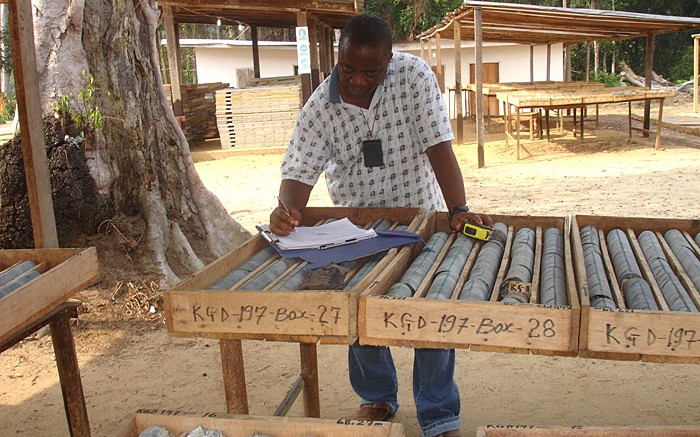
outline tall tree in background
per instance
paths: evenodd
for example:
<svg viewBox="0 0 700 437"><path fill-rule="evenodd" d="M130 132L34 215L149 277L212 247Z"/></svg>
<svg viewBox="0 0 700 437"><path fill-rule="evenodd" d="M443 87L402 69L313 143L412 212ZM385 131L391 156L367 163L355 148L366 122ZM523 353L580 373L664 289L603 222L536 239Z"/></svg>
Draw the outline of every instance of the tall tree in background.
<svg viewBox="0 0 700 437"><path fill-rule="evenodd" d="M201 268L247 238L249 234L232 219L218 199L204 187L194 167L187 142L164 95L156 39L159 15L155 0L96 0L85 2L66 0L35 0L34 26L41 99L48 132L48 157L52 173L51 177L60 243L65 246L68 234L84 227L93 232L105 218L127 217L143 224L143 237L133 243L137 246L134 253L155 264L165 283L173 283ZM64 96L76 95L85 90L84 71L93 76L96 89L94 104L100 108L104 122L103 130L86 132L87 141L80 143L69 138L79 135L68 123L64 128L69 140L64 142L63 127L53 120L56 102ZM11 215L18 222L1 224L0 235L12 229L23 229L22 218L29 220L20 198L3 198L1 202L3 220ZM0 186L7 189L9 173L21 171L21 166L5 167L0 170ZM5 159L13 148L9 143L2 148ZM74 202L61 202L63 197L72 195ZM60 176L53 172L59 164L63 171Z"/></svg>
<svg viewBox="0 0 700 437"><path fill-rule="evenodd" d="M454 10L462 4L462 0L365 0L365 12L372 13L385 19L391 26L396 41L413 41L417 35L441 21L447 12Z"/></svg>

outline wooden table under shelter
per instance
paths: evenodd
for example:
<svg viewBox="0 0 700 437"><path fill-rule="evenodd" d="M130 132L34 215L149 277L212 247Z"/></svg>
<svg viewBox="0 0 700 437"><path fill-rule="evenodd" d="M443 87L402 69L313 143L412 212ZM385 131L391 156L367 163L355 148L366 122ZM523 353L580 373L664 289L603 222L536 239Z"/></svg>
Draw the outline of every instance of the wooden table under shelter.
<svg viewBox="0 0 700 437"><path fill-rule="evenodd" d="M505 125L506 143L510 139L516 140L517 152L517 159L520 159L520 151L521 147L530 154L521 144L520 131L519 126L513 134L510 121L514 119L516 127L520 125L520 115L523 109L531 111L543 109L546 115L550 109L580 109L582 114L588 106L593 105L597 107L601 104L628 102L628 134L631 139L632 130L638 130L647 134L652 133L656 134L655 147L660 148L661 123L663 108L663 99L675 96L676 92L672 90L651 89L642 87L574 88L537 88L526 86L522 89L513 88L507 91L496 92L497 99L506 106L506 121ZM632 126L632 118L631 103L635 101L649 102L653 100L659 100L656 131ZM578 121L579 129L578 139L582 141L584 133L584 117L580 116ZM574 126L574 135L576 135L576 120Z"/></svg>
<svg viewBox="0 0 700 437"><path fill-rule="evenodd" d="M482 95L489 100L493 99L497 101L497 93L502 92L508 92L535 89L599 89L604 87L604 83L598 82L574 81L533 81L531 82L510 82L484 83L482 86ZM467 112L467 116L474 116L471 112L472 105L469 103L475 98L476 88L476 84L471 83L462 85L464 105L463 106ZM500 115L489 105L484 105L485 111L485 115ZM448 88L449 92L448 100L453 100L452 94L456 91L454 87Z"/></svg>

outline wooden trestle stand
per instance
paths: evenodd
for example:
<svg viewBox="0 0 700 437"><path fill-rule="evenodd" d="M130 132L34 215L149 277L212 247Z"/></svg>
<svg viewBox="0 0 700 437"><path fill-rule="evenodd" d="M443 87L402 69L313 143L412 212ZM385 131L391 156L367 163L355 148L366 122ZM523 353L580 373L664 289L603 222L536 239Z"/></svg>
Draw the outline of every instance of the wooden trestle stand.
<svg viewBox="0 0 700 437"><path fill-rule="evenodd" d="M56 308L9 338L0 343L0 353L10 348L46 325L50 326L58 373L64 400L64 405L71 437L90 437L90 430L86 406L83 391L75 346L70 325L70 319L77 319L78 315L77 309L81 302L74 300L70 300L61 304Z"/></svg>

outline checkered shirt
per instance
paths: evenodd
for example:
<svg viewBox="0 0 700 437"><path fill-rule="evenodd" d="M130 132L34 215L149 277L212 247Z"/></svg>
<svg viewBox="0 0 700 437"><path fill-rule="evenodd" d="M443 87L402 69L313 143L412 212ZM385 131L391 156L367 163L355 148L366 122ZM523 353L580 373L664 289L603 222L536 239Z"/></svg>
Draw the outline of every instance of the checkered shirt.
<svg viewBox="0 0 700 437"><path fill-rule="evenodd" d="M439 210L445 208L440 189L425 151L435 144L454 139L446 106L435 77L427 63L420 58L406 53L394 52L383 81L377 89L368 110L342 102L338 89L337 65L329 77L316 89L299 114L293 135L281 166L282 179L291 179L313 186L323 171L332 202L337 206L358 207L416 207ZM372 130L372 139L380 139L382 143L384 166L370 168L364 166L361 142L369 138Z"/></svg>

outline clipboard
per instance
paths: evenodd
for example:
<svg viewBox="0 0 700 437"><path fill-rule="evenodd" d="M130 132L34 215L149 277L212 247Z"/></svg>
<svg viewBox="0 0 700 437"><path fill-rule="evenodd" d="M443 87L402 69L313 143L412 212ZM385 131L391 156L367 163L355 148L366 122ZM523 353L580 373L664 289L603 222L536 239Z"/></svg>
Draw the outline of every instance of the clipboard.
<svg viewBox="0 0 700 437"><path fill-rule="evenodd" d="M355 225L346 218L317 226L309 227L302 226L297 227L293 233L287 236L280 236L275 234L269 229L269 225L263 225L257 226L262 237L270 244L281 250L317 249L322 250L330 248L354 243L376 237L377 233L372 229L367 229L361 228Z"/></svg>

